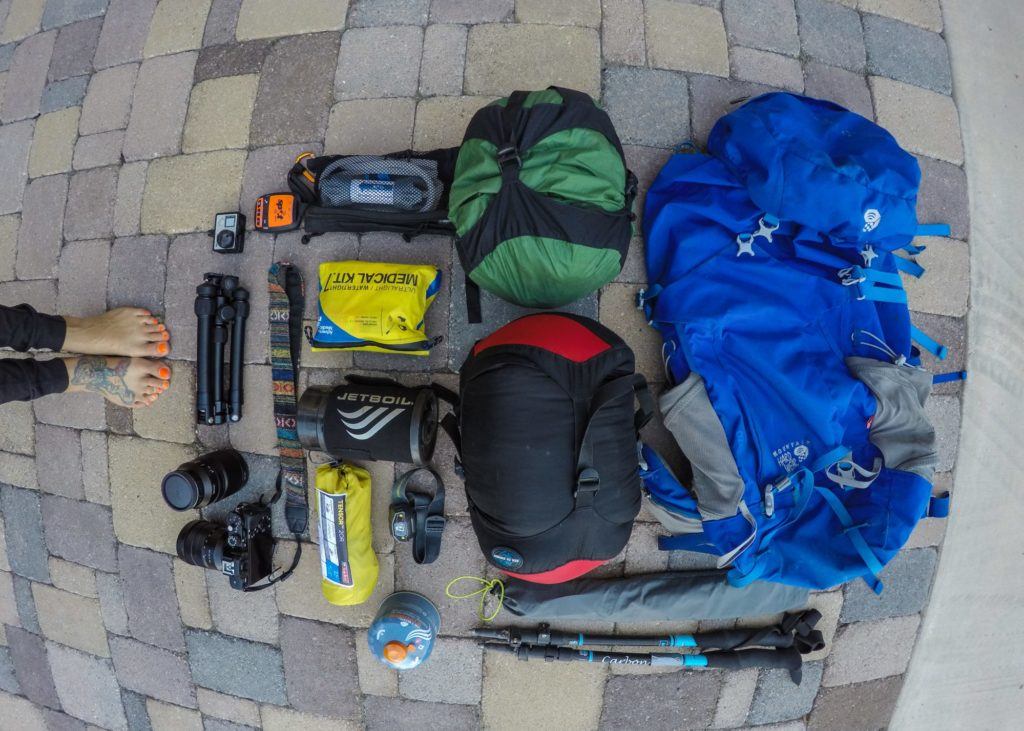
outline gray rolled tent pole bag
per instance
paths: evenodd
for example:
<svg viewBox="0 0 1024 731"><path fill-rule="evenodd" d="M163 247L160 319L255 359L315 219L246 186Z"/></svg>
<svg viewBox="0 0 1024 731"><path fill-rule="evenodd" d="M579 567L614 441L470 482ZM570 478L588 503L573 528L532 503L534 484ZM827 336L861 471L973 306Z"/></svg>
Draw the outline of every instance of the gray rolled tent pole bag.
<svg viewBox="0 0 1024 731"><path fill-rule="evenodd" d="M806 606L808 592L805 588L770 582L757 582L742 588L732 586L727 582L724 571L680 571L638 575L612 579L584 578L560 584L544 585L510 579L506 581L503 607L516 616L547 620L610 620L621 622L707 620L727 619L780 613Z"/></svg>

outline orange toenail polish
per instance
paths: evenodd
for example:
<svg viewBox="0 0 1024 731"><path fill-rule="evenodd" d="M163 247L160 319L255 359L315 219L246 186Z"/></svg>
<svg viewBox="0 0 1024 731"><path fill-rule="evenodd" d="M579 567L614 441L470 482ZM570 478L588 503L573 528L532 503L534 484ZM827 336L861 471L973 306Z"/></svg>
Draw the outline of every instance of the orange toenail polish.
<svg viewBox="0 0 1024 731"><path fill-rule="evenodd" d="M158 354L163 355L167 354L168 350L168 346L166 342L162 342L158 344L157 350Z"/></svg>
<svg viewBox="0 0 1024 731"><path fill-rule="evenodd" d="M163 379L168 379L170 376L170 370L167 366L159 368L161 369L158 372L159 377Z"/></svg>
<svg viewBox="0 0 1024 731"><path fill-rule="evenodd" d="M165 331L163 332L162 333L162 339L165 341L169 340L169 333Z"/></svg>
<svg viewBox="0 0 1024 731"><path fill-rule="evenodd" d="M158 323L158 330L162 331L160 332L166 331L166 327L164 324L160 323L159 325Z"/></svg>

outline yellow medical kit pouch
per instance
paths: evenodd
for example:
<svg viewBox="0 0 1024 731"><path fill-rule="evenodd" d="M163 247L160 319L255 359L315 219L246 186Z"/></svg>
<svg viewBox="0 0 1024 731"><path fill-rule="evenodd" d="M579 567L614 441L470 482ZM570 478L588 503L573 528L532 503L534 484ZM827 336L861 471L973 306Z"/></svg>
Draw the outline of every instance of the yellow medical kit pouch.
<svg viewBox="0 0 1024 731"><path fill-rule="evenodd" d="M371 509L371 481L369 473L365 469L345 463L327 463L318 466L315 479L318 518L320 559L323 595L331 603L337 605L353 605L362 603L372 594L377 582L379 566L372 544Z"/></svg>
<svg viewBox="0 0 1024 731"><path fill-rule="evenodd" d="M424 331L424 320L427 309L440 290L442 273L430 265L380 263L359 261L323 262L319 268L319 314L315 332L307 328L306 333L313 351L344 349L417 355L427 355L440 338L428 339Z"/></svg>

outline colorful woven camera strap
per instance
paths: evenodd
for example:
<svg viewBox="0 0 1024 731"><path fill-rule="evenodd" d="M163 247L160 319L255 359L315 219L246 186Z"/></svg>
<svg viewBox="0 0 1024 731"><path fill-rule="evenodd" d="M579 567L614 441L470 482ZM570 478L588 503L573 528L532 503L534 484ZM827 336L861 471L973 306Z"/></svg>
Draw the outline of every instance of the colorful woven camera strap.
<svg viewBox="0 0 1024 731"><path fill-rule="evenodd" d="M307 478L305 456L297 435L297 381L304 307L304 293L302 276L298 268L288 262L275 262L268 271L270 345L273 383L274 414L280 459L279 479L285 490L285 516L290 531L298 536L306 532L308 519Z"/></svg>

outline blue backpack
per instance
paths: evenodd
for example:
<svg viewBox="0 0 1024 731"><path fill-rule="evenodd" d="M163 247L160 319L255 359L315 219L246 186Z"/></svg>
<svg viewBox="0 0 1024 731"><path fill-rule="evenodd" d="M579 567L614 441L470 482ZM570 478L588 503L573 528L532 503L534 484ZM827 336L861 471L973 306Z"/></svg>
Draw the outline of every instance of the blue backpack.
<svg viewBox="0 0 1024 731"><path fill-rule="evenodd" d="M660 538L660 548L714 553L735 586L762 579L824 590L860 575L879 593L878 573L906 541L920 517L946 515L949 496L930 497L936 460L935 435L923 409L934 378L920 367L918 344L942 359L946 349L911 325L901 272L920 277L924 270L913 260L915 235L949 235L947 226L918 226L915 210L920 174L917 162L882 127L835 104L785 93L759 96L718 121L710 135L707 154L674 154L647 193L644 226L649 289L640 293L639 304L662 337L670 388L659 401L664 421L693 467L692 483L684 488L653 449L643 446L642 474L649 507L674 535Z"/></svg>

